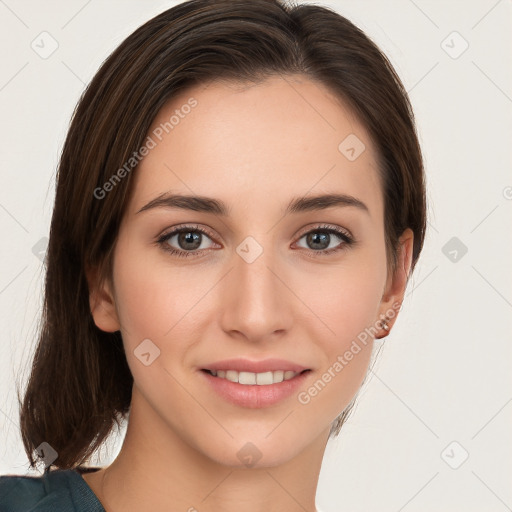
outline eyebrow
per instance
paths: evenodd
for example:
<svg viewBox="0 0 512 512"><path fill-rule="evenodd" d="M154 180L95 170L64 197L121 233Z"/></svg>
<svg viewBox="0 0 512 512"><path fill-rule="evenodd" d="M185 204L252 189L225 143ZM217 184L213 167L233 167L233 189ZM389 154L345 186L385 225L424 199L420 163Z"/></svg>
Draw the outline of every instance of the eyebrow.
<svg viewBox="0 0 512 512"><path fill-rule="evenodd" d="M228 216L231 210L224 201L204 196L200 196L163 193L142 207L136 214L156 208L175 208L214 214L222 216ZM312 211L321 210L334 207L354 207L369 213L368 207L360 200L350 195L344 194L321 194L321 195L302 197L292 199L285 210L284 215Z"/></svg>

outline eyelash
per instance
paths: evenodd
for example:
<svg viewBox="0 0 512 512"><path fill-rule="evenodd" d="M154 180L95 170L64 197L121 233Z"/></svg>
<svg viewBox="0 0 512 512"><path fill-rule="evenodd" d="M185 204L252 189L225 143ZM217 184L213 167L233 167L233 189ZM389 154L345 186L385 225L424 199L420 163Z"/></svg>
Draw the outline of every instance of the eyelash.
<svg viewBox="0 0 512 512"><path fill-rule="evenodd" d="M198 232L210 238L213 238L209 232L197 225L181 226L171 231L160 236L155 242L165 251L175 256L182 257L196 257L198 253L203 250L186 251L173 248L167 243L170 238L177 234L191 232ZM325 225L321 225L302 234L298 240L311 233L321 232L338 236L344 242L337 247L332 249L325 249L317 251L308 250L315 255L326 255L337 253L338 251L346 249L355 244L355 240L345 231L333 226Z"/></svg>

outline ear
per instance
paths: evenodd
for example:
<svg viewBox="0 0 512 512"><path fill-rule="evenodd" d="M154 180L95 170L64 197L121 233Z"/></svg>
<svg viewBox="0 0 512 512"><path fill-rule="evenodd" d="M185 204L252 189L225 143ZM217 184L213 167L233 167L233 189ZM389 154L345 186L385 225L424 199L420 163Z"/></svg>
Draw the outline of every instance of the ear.
<svg viewBox="0 0 512 512"><path fill-rule="evenodd" d="M87 268L86 273L89 289L89 300L91 313L93 317L95 325L101 330L107 332L115 332L120 330L120 325L111 286L107 279L100 282L98 268Z"/></svg>
<svg viewBox="0 0 512 512"><path fill-rule="evenodd" d="M382 335L377 338L381 338L388 335L397 318L399 310L403 301L406 287L412 263L412 258L414 235L412 230L408 227L399 238L399 252L397 260L397 266L394 274L388 275L379 310L379 320L385 319L388 329L382 328L381 331Z"/></svg>

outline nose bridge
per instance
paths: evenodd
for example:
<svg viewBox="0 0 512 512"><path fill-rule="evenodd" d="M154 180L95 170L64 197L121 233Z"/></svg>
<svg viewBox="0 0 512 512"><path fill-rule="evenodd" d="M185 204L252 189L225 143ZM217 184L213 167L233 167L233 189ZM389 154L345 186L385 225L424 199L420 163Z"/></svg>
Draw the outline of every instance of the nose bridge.
<svg viewBox="0 0 512 512"><path fill-rule="evenodd" d="M248 339L261 338L287 327L287 301L285 296L286 290L281 280L277 277L279 265L277 251L271 245L272 235L259 238L265 242L261 243L252 237L248 237L239 244L233 256L234 266L226 293L228 298L224 305L224 329L241 331Z"/></svg>

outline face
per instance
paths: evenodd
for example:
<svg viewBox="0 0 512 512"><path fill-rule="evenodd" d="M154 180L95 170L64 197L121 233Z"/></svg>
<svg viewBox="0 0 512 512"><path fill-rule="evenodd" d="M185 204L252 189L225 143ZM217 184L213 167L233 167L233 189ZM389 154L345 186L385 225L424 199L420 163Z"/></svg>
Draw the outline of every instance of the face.
<svg viewBox="0 0 512 512"><path fill-rule="evenodd" d="M379 316L401 300L410 263L411 236L403 237L405 252L396 275L387 275L382 192L377 170L377 155L365 127L324 87L304 77L272 78L258 85L216 83L187 90L162 108L149 133L151 147L135 172L133 190L115 247L112 283L103 283L91 306L96 325L105 331L121 330L127 359L134 378L132 414L142 419L147 432L157 432L167 439L182 442L209 460L232 466L241 466L247 453L257 466L276 466L297 456L320 439L325 442L332 422L354 397L367 371L374 340L367 329L378 326ZM339 201L311 201L312 197L335 194L347 197ZM168 199L172 196L200 196L208 201Z"/></svg>

